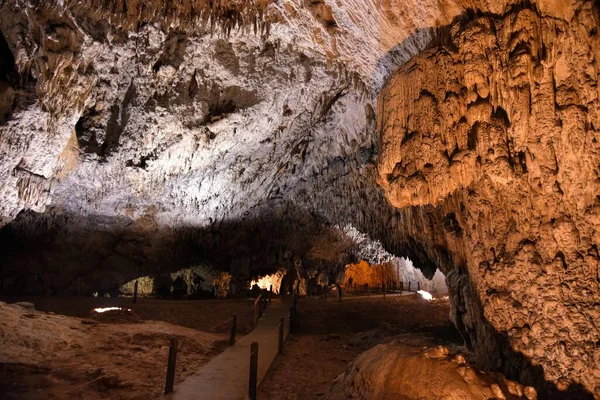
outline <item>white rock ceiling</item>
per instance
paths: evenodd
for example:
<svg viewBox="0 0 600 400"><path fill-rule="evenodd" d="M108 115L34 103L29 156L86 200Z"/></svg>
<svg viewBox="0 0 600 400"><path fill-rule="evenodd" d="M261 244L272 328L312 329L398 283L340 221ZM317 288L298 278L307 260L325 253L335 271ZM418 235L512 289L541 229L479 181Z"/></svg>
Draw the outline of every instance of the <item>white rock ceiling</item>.
<svg viewBox="0 0 600 400"><path fill-rule="evenodd" d="M375 3L358 1L341 7L332 2L336 28L328 27L301 2L285 1L270 5L268 10L282 21L271 25L268 36L237 27L226 37L218 27L211 35L207 27L195 26L191 33L178 32L175 26L168 33L156 23L147 24L136 31L114 34L107 27L105 37L94 37L65 3L43 11L20 1L11 6L22 22L14 25L14 15L4 13L3 30L21 72L30 71L38 79L37 102L13 111L10 121L2 127L2 173L3 186L2 219L7 224L22 208L42 211L49 205L77 214L124 215L132 217L143 215L148 207L156 206L159 223L202 225L217 219L236 218L268 197L283 197L300 181L321 173L333 158L354 155L359 148L372 148L375 141L364 111L394 64L407 59L429 42L429 33L419 33L392 59L385 59L385 52L413 32L415 23L390 34L401 21L388 21ZM105 136L110 136L100 156L73 140L76 122L85 139L92 135L100 148ZM402 18L412 21L433 18L421 6ZM76 68L84 73L61 80L57 75ZM217 118L210 118L210 108L231 107ZM61 20L62 26L53 31L52 18ZM28 180L26 193L18 193L24 179ZM32 44L40 33L45 36L40 44Z"/></svg>

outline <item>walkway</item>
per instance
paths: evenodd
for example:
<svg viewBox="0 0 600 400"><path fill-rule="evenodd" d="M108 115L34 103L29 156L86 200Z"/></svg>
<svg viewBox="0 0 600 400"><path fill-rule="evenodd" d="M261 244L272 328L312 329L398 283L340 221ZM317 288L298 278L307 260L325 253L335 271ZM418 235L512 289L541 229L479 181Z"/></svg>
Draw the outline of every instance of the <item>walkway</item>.
<svg viewBox="0 0 600 400"><path fill-rule="evenodd" d="M207 399L216 400L242 400L248 398L249 379L250 347L252 342L259 342L258 373L258 385L262 381L278 352L278 337L280 318L288 316L290 305L278 298L272 300L264 312L262 317L259 321L257 328L245 336L237 340L236 344L215 357L199 369L197 373L189 377L178 386L177 390L164 399L177 400ZM289 334L289 318L286 317L284 327L284 339Z"/></svg>

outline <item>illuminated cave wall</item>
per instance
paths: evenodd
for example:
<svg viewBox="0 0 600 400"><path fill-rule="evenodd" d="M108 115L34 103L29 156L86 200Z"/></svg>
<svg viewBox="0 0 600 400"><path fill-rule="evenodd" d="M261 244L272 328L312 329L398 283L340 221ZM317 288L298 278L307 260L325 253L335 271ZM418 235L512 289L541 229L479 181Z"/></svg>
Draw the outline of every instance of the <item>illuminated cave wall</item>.
<svg viewBox="0 0 600 400"><path fill-rule="evenodd" d="M600 397L600 334L596 322L600 317L600 274L598 256L600 214L600 131L598 10L588 1L568 10L559 18L548 16L534 6L518 7L502 15L470 15L449 26L440 40L444 46L428 49L399 69L381 92L378 108L380 145L379 175L389 201L398 208L423 207L432 209L432 220L413 221L412 236L431 250L439 247L447 249L451 262L439 265L447 277L453 302L452 318L484 364L525 375L536 369L541 376L522 376L522 380L543 378L563 390L578 385ZM523 363L516 361L515 354L525 355ZM419 228L428 224L435 234Z"/></svg>
<svg viewBox="0 0 600 400"><path fill-rule="evenodd" d="M380 289L384 283L389 290L395 284L396 289L400 289L401 281L403 290L408 290L410 281L410 289L415 292L418 288L439 295L443 295L448 293L444 275L440 270L436 270L432 278L428 279L420 269L416 268L410 260L405 258L394 258L386 263L371 265L362 259L359 263L347 265L344 270L343 279L343 286L349 289L356 287L356 290L363 290L366 283L372 291L377 285Z"/></svg>

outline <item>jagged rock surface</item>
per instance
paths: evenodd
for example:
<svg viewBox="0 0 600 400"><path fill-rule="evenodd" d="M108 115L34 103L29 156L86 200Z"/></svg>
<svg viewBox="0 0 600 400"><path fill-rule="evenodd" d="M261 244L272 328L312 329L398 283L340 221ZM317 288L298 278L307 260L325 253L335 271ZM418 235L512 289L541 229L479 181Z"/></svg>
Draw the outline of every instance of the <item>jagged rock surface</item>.
<svg viewBox="0 0 600 400"><path fill-rule="evenodd" d="M377 291L373 288L381 288L383 283L388 289L401 290L399 289L415 291L419 289L432 293L437 297L445 296L448 292L445 281L445 276L438 269L434 275L430 280L425 277L420 269L414 267L413 263L409 260L404 258L395 258L388 262L376 265L370 265L364 261L346 266L343 278L343 286L359 290L363 290L366 283L370 291Z"/></svg>
<svg viewBox="0 0 600 400"><path fill-rule="evenodd" d="M173 271L207 259L223 270L231 268L243 280L266 270L292 263L283 253L311 254L325 263L338 262L339 255L355 247L341 230L323 226L334 202L339 209L345 202L329 183L342 175L349 186L365 185L360 177L364 168L374 177L373 103L358 79L306 44L306 39L294 40L301 17L293 24L271 25L282 11L266 2L215 6L199 3L196 11L181 5L170 8L161 3L126 2L112 9L93 2L60 4L47 1L36 5L18 2L3 3L1 24L5 54L12 56L5 75L10 103L1 136L2 224L10 221L22 210L46 211L42 216L25 211L5 229L4 239L14 250L3 256L6 275L23 274L22 264L28 264L28 273L44 275L43 290L81 293L106 289L147 273L160 273L166 266ZM35 242L45 256L32 260L27 243ZM316 200L312 189L319 180L327 193ZM372 178L367 191L376 192ZM323 253L326 242L335 246ZM305 17L313 15L302 6Z"/></svg>
<svg viewBox="0 0 600 400"><path fill-rule="evenodd" d="M411 221L411 237L421 241L433 256L436 246L447 250L449 260L436 262L447 275L454 302L453 318L484 363L493 367L524 371L522 365L512 365L511 352L522 353L531 364L542 368L544 378L562 389L578 385L600 397L599 305L600 301L598 250L600 223L599 183L600 131L598 14L590 2L582 4L564 18L548 17L534 7L514 10L503 16L476 15L449 26L445 45L428 50L401 67L382 91L378 108L380 142L379 175L389 201L398 208L417 207L430 211L430 218Z"/></svg>
<svg viewBox="0 0 600 400"><path fill-rule="evenodd" d="M533 387L524 387L519 383L508 380L499 373L487 374L470 367L462 355L451 356L447 348L441 346L424 350L395 343L378 345L362 354L348 365L346 372L338 377L331 391L325 398L329 400L358 399L379 399L383 400L402 399L444 399L453 400L518 399L537 400L537 393Z"/></svg>

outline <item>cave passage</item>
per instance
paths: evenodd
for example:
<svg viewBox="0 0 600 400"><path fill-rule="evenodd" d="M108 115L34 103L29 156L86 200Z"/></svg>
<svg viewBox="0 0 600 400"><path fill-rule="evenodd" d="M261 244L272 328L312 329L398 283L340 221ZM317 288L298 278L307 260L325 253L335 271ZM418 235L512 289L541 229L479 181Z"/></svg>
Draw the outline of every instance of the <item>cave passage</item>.
<svg viewBox="0 0 600 400"><path fill-rule="evenodd" d="M191 398L313 399L448 398L471 399L600 399L600 172L600 8L597 0L404 1L324 0L119 1L3 0L0 4L0 374L0 397L9 399L68 398L160 398L173 389L172 399Z"/></svg>

